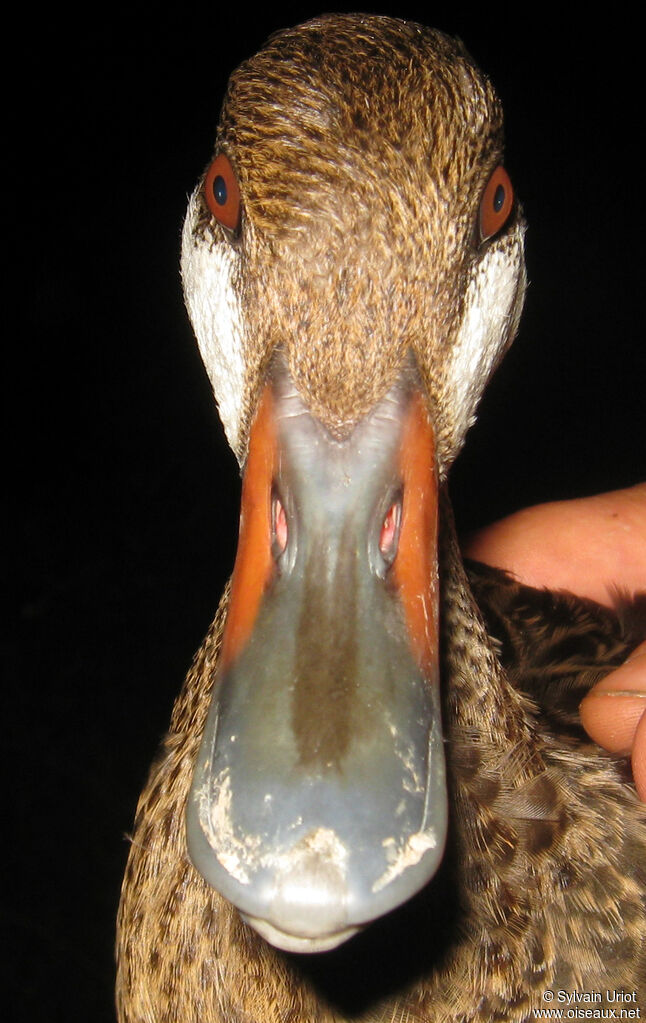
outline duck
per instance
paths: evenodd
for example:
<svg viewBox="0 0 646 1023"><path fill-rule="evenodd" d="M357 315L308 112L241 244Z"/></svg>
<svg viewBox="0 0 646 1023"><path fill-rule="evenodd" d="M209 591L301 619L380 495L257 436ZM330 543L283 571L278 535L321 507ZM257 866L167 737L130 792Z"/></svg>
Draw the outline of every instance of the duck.
<svg viewBox="0 0 646 1023"><path fill-rule="evenodd" d="M211 162L189 201L182 239L182 277L186 302L225 431L243 475L239 542L233 574L172 712L171 724L138 805L118 915L116 997L119 1023L421 1023L533 1019L552 1004L634 1009L646 995L646 814L621 761L586 739L577 712L584 693L644 638L644 602L622 597L615 611L573 596L525 587L507 573L462 559L448 494L448 477L487 382L517 333L526 285L523 214L503 162L503 118L497 94L459 41L415 23L379 16L326 15L277 34L230 76Z"/></svg>

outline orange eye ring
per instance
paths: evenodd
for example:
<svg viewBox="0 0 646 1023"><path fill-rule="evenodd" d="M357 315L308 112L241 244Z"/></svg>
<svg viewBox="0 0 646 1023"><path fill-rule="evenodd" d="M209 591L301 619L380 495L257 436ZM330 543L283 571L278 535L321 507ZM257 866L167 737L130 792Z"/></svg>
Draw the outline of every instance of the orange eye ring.
<svg viewBox="0 0 646 1023"><path fill-rule="evenodd" d="M509 176L503 166L499 165L493 172L484 191L479 208L479 230L481 242L489 239L499 232L505 225L513 208L514 200L513 188Z"/></svg>
<svg viewBox="0 0 646 1023"><path fill-rule="evenodd" d="M214 160L207 172L204 186L206 202L210 211L219 223L231 231L237 231L240 224L241 203L240 192L236 177L228 157L221 152Z"/></svg>

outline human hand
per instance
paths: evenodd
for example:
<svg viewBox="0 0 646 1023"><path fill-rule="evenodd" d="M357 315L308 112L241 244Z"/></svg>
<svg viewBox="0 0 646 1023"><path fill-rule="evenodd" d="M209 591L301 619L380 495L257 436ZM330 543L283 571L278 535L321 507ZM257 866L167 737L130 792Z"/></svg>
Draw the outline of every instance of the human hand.
<svg viewBox="0 0 646 1023"><path fill-rule="evenodd" d="M646 483L632 488L583 499L547 504L523 510L470 536L463 545L464 553L472 558L510 571L521 581L531 586L564 589L611 607L614 586L632 592L646 589ZM634 779L641 798L646 802L646 641L637 648L623 665L604 678L584 699L580 707L582 723L592 738L611 752L631 754Z"/></svg>

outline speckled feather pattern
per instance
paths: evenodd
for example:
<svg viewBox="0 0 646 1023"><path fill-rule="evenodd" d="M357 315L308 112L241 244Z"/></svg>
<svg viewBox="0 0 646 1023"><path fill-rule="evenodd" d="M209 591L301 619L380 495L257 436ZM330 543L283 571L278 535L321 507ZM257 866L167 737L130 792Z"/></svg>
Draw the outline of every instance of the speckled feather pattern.
<svg viewBox="0 0 646 1023"><path fill-rule="evenodd" d="M236 910L206 884L187 859L184 822L185 805L216 673L228 591L176 702L169 730L138 806L119 914L117 1002L120 1023L450 1023L529 1020L545 989L636 991L646 1005L645 893L646 811L625 779L625 765L584 739L576 719L576 702L590 684L625 656L640 636L611 614L571 598L555 598L519 587L506 577L477 569L467 580L446 496L441 509L442 685L451 810L450 840L440 873L411 902L332 953L300 958L277 952L242 922ZM492 88L460 46L438 33L388 19L335 15L280 34L231 77L215 148L228 154L239 178L244 207L241 236L229 238L209 215L198 187L185 232L183 272L189 307L232 443L242 464L264 369L276 347L282 347L301 396L333 434L342 435L387 391L412 351L425 389L444 476L463 440L486 380L515 333L524 287L521 216L517 210L502 235L481 247L474 236L478 199L502 152L502 117ZM202 290L211 272L219 298Z"/></svg>

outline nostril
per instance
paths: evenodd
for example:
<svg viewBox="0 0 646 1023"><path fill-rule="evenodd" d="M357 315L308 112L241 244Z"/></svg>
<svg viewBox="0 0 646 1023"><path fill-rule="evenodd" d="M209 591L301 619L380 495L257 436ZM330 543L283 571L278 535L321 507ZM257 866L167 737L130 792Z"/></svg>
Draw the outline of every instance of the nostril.
<svg viewBox="0 0 646 1023"><path fill-rule="evenodd" d="M379 544L379 549L382 556L388 565L392 564L397 553L401 518L401 499L397 499L389 508L383 520L380 533Z"/></svg>
<svg viewBox="0 0 646 1023"><path fill-rule="evenodd" d="M272 553L276 559L284 552L287 545L288 531L287 518L284 506L275 493L272 499Z"/></svg>

